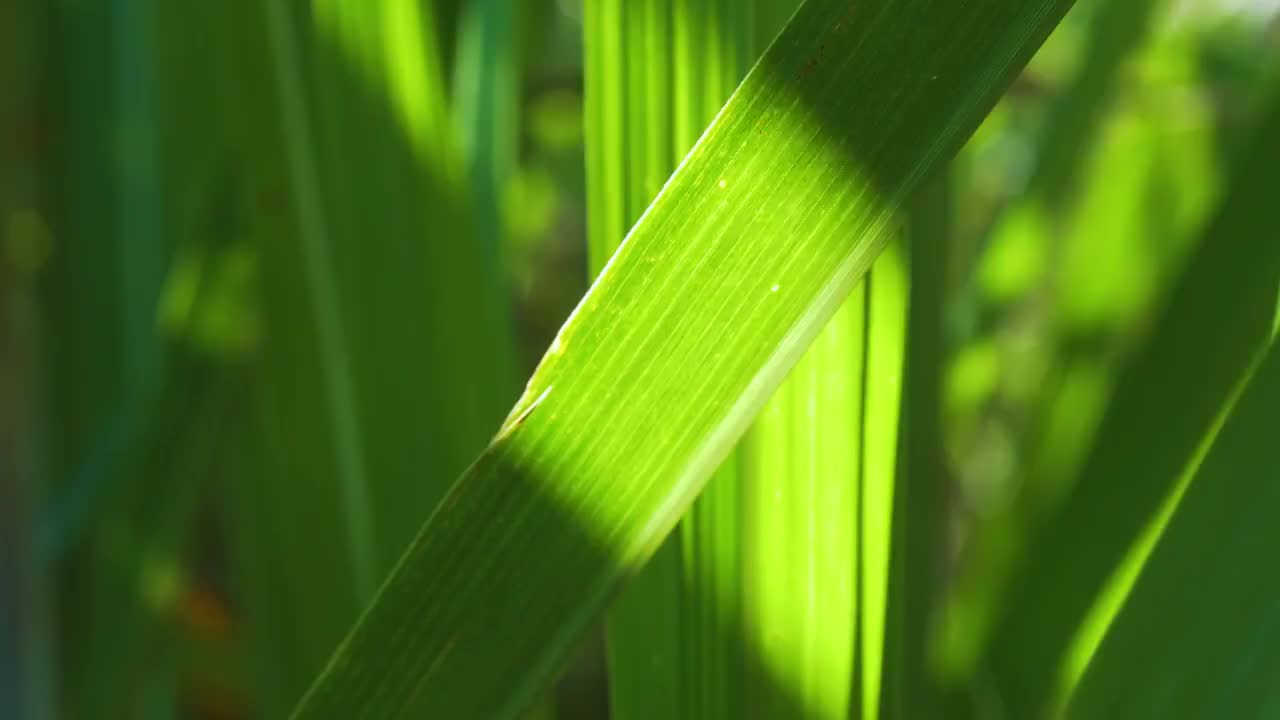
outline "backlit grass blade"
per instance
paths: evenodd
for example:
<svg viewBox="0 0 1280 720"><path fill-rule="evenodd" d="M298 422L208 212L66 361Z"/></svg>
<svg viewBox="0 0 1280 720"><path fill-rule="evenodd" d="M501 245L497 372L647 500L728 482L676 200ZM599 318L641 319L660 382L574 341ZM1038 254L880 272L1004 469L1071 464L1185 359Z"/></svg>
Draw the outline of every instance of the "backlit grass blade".
<svg viewBox="0 0 1280 720"><path fill-rule="evenodd" d="M716 474L673 537L615 604L610 629L612 711L615 716L762 717L846 717L853 706L857 593L868 593L864 659L865 715L876 716L886 611L898 411L902 381L901 336L905 314L904 258L897 252L879 261L874 306L869 311L865 287L836 316L762 411L761 420L749 431L739 457ZM715 80L744 53L748 7L727 14L713 3L652 4L637 15L589 6L587 35L591 94L623 104L617 112L600 111L592 168L605 177L621 172L620 184L641 190L625 194L629 219L643 210L635 200L655 193L657 180L666 176L660 161L646 164L648 146L668 142L667 124L675 125L678 146L687 146L718 107L716 93L727 94L730 85ZM603 121L622 122L629 162L623 168L608 168ZM870 486L867 514L876 536L859 541L859 495ZM755 20L766 24L789 3L760 2ZM612 30L622 38L621 52L606 46L593 55L591 46ZM620 30L589 23L598 17L633 19ZM664 64L676 69L671 100L666 101ZM875 482L863 486L863 428L868 434L867 476ZM655 27L674 26L672 51ZM599 205L609 202L597 194L608 183L599 178L590 185ZM874 313L875 345L868 343L867 314ZM859 584L859 567L872 568L873 582ZM873 397L864 419L863 392ZM867 563L859 563L858 548L866 548Z"/></svg>
<svg viewBox="0 0 1280 720"><path fill-rule="evenodd" d="M1146 343L1119 378L1117 389L1078 483L1033 538L1029 555L1015 574L1007 612L1001 617L990 651L990 668L1005 706L1031 718L1043 708L1069 643L1113 572L1210 433L1238 383L1272 337L1280 272L1280 247L1269 232L1270 188L1276 181L1276 113L1276 107L1268 109L1261 136L1242 164Z"/></svg>
<svg viewBox="0 0 1280 720"><path fill-rule="evenodd" d="M289 178L298 213L299 252L311 325L315 329L324 400L336 470L335 474L341 492L347 564L353 576L357 604L366 603L377 580L373 530L374 519L368 479L367 440L358 418L351 355L350 320L341 313L332 236L341 220L344 208L340 203L326 213L320 183L321 166L316 158L314 120L307 109L309 98L304 94L306 62L303 53L305 36L300 33L285 0L264 4L270 41L272 67L279 87L280 117L285 130ZM344 70L352 74L364 68L342 68L336 48L316 61L329 81L322 88L337 86ZM314 9L317 25L336 14L337 3L318 3ZM334 102L338 99L321 89L318 93ZM345 61L356 67L359 62L354 58Z"/></svg>
<svg viewBox="0 0 1280 720"><path fill-rule="evenodd" d="M860 650L862 701L862 717L879 718L882 695L881 681L885 649L893 549L893 523L898 474L898 435L903 388L909 293L909 273L905 249L900 242L889 247L872 268L869 278L865 405L860 548Z"/></svg>
<svg viewBox="0 0 1280 720"><path fill-rule="evenodd" d="M1280 691L1275 682L1280 665L1280 575L1271 571L1269 560L1280 540L1275 519L1280 511L1280 448L1274 440L1280 405L1280 346L1273 345L1241 396L1188 489L1089 668L1067 715L1073 718L1146 718L1271 717L1280 707Z"/></svg>
<svg viewBox="0 0 1280 720"><path fill-rule="evenodd" d="M902 247L896 243L872 267L865 287L859 287L821 333L762 411L759 422L745 435L741 460L747 513L743 634L752 674L748 682L748 712L756 717L844 718L861 711L866 718L878 715L888 596L888 567L897 445L897 425L902 389L902 357L907 288ZM794 3L758 1L757 37L773 33Z"/></svg>
<svg viewBox="0 0 1280 720"><path fill-rule="evenodd" d="M703 0L609 0L584 6L588 190L591 271L598 273L747 70L751 3L726 3ZM736 609L740 601L741 489L732 459L720 469L682 525L619 597L608 617L607 636L611 716L615 718L738 717L742 712L742 663Z"/></svg>
<svg viewBox="0 0 1280 720"><path fill-rule="evenodd" d="M734 461L720 470L688 513L678 532L628 587L610 615L611 689L615 716L762 717L846 717L853 706L857 593L867 591L874 611L867 616L865 675L867 715L875 715L887 597L889 537L901 377L905 289L901 255L881 259L874 309L869 311L865 287L839 312L763 410ZM645 148L670 141L668 124L675 128L677 146L687 146L718 107L716 93L727 94L730 85L716 79L744 53L748 7L727 14L715 4L653 4L636 16L595 6L587 31L591 95L623 104L616 112L598 111L592 167L600 175L590 188L603 188L612 173L622 173L617 183L640 191L624 193L629 219L643 209L636 200L653 194L666 169ZM875 480L868 514L877 537L858 541L864 428L868 434L867 472ZM628 138L625 167L609 169L605 142L611 129ZM860 586L858 548L877 548L866 556L875 570L874 582ZM622 38L621 52L606 46L592 54L592 44L612 31ZM756 21L765 23L787 3L761 2ZM675 72L670 102L666 101L664 67L669 61ZM590 23L602 17L634 21L619 29ZM868 344L867 314L875 313L876 346ZM673 25L671 57L665 37L653 30ZM864 419L863 396L869 387L873 400ZM607 121L623 124L621 129L601 127ZM597 205L609 202L595 190ZM868 347L876 362L867 368Z"/></svg>
<svg viewBox="0 0 1280 720"><path fill-rule="evenodd" d="M868 367L868 286L860 284L819 335L763 409L739 450L744 494L743 633L749 665L745 716L756 718L791 717L844 718L857 708L855 665L859 599L860 495L864 473L864 419L871 409L864 405Z"/></svg>
<svg viewBox="0 0 1280 720"><path fill-rule="evenodd" d="M945 171L924 185L910 204L905 236L909 271L906 349L892 521L883 672L880 679L881 717L906 719L937 716L940 712L938 687L928 651L943 584L949 487L942 439L941 382L946 355L943 328L952 233L952 175Z"/></svg>
<svg viewBox="0 0 1280 720"><path fill-rule="evenodd" d="M503 717L518 712L555 673L609 596L653 554L760 408L897 230L896 213L924 176L958 147L1071 2L993 2L963 7L933 0L847 3L815 0L804 5L734 95L623 243L560 333L492 444L455 485L298 709L298 717L332 717L355 713Z"/></svg>

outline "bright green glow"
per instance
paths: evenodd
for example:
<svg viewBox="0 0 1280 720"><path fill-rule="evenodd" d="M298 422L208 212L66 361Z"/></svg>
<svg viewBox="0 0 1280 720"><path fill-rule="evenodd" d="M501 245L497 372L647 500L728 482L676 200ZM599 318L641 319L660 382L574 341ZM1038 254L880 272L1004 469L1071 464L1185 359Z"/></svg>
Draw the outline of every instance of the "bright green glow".
<svg viewBox="0 0 1280 720"><path fill-rule="evenodd" d="M863 425L864 443L861 562L862 572L861 634L862 690L862 717L879 718L879 709L889 591L893 510L898 451L897 439L902 396L909 289L906 262L902 243L895 243L884 252L871 271L866 383L866 415Z"/></svg>
<svg viewBox="0 0 1280 720"><path fill-rule="evenodd" d="M706 0L605 0L585 5L588 191L591 272L599 272L745 72L744 49L738 42L750 11L750 4L728 6ZM608 617L607 634L611 715L615 718L725 718L741 716L742 657L739 637L741 488L732 457L715 475L673 536L616 601Z"/></svg>
<svg viewBox="0 0 1280 720"><path fill-rule="evenodd" d="M840 284L821 289L822 305L834 309L845 294L841 285L867 269L897 223L893 215L873 212L889 200L851 168L848 151L840 139L822 132L817 117L792 106L785 123L806 141L787 150L804 156L792 170L825 191L816 200L798 196L794 202L781 202L761 189L760 182L781 160L758 156L734 158L739 162L724 163L738 152L702 141L685 160L685 166L700 168L697 173L676 174L662 191L676 198L670 207L680 207L680 216L670 223L661 216L654 221L667 232L678 233L684 239L678 264L651 284L637 277L627 289L629 302L639 300L641 290L666 299L661 315L666 316L697 293L693 278L709 271L707 264L683 248L706 246L731 254L735 239L749 232L767 242L788 234L788 223L811 217L815 235L838 237L845 222L854 222L874 243L839 246L845 256L837 275ZM617 282L612 275L634 244L627 241L613 258L558 336L510 417L513 421L532 406L559 398L563 388L553 378L567 367L584 368L581 346L594 347L603 337L598 331L571 320L598 307L596 292ZM758 259L757 255L705 279L713 288L732 291L736 308L718 309L725 321L745 310L777 319L786 316L796 304L795 274L817 260L797 257L776 268L760 267L745 280L728 280ZM653 442L693 447L705 442L717 452L694 454L680 476L679 490L661 508L659 516L667 518L695 496L707 474L719 464L719 457L743 428L726 425L701 428L708 435L689 437L668 424L654 430ZM606 547L615 547L617 528L628 526L635 510L603 490L585 493L560 483L550 483L545 490L567 514L579 522ZM771 364L769 372L748 385L735 405L742 407L761 406L785 374L786 367ZM707 136L728 131L731 135L759 133L755 120L722 115ZM737 369L746 358L732 356L723 348L709 346L688 361L695 364L712 360ZM620 342L649 344L658 338L647 327L614 328ZM825 203L834 192L847 196L836 213L813 213L814 203ZM815 312L796 317L809 337L821 329L822 317ZM619 373L642 372L650 358L635 358L619 365ZM638 267L655 265L660 259L641 248ZM680 193L711 192L694 205ZM718 381L692 395L720 393ZM798 350L808 338L795 337L786 346ZM769 198L772 213L763 213L759 204ZM764 346L755 343L753 351L763 358ZM655 521L645 532L656 531L664 523ZM844 175L833 168L850 168L852 175ZM674 340L694 341L683 334ZM768 114L761 122L776 122Z"/></svg>
<svg viewBox="0 0 1280 720"><path fill-rule="evenodd" d="M983 256L979 272L979 281L985 294L994 302L1011 302L1024 295L1036 285L1045 269L1049 255L1046 213L1038 203L1026 201L1004 216L992 235L990 248Z"/></svg>
<svg viewBox="0 0 1280 720"><path fill-rule="evenodd" d="M743 458L746 500L744 589L746 637L767 675L748 683L748 715L761 718L781 717L844 718L849 714L854 666L857 595L858 504L865 339L866 287L862 285L835 315L763 410L744 441Z"/></svg>
<svg viewBox="0 0 1280 720"><path fill-rule="evenodd" d="M846 717L852 698L857 598L858 498L861 455L865 291L839 312L762 411L761 419L747 434L735 467L719 470L683 521L677 534L614 605L609 624L611 710L615 717L780 717L800 713L814 717ZM604 177L587 188L594 217L606 217L619 206L604 189L624 186L623 219L637 218L718 110L734 84L748 38L751 2L732 7L704 0L647 0L634 3L598 3L587 7L588 104L621 106L592 116L588 140L589 170ZM592 262L599 267L627 229L623 224L613 237L592 237ZM625 19L619 47L607 45L615 18ZM608 146L613 134L627 138L621 153ZM731 193L731 179L717 178L716 188ZM770 294L789 292L780 282L768 286ZM653 71L669 64L673 73Z"/></svg>
<svg viewBox="0 0 1280 720"><path fill-rule="evenodd" d="M434 15L429 6L417 0L387 0L370 5L360 0L312 0L312 11L321 39L335 46L350 68L354 68L364 84L382 95L418 159L424 166L456 172L453 143L454 129L450 122L439 60Z"/></svg>
<svg viewBox="0 0 1280 720"><path fill-rule="evenodd" d="M963 415L977 412L981 403L995 390L1000 379L1000 358L998 345L990 339L978 339L957 351L948 364L946 383L946 411L948 416Z"/></svg>
<svg viewBox="0 0 1280 720"><path fill-rule="evenodd" d="M845 2L810 0L731 98L634 228L566 323L495 440L455 485L297 711L299 717L390 716L431 713L443 717L512 717L553 677L617 587L651 558L761 408L896 234L898 212L923 178L960 145L1071 3L1067 0L1001 0L963 6L931 0L872 0L856 4L868 22L852 22ZM588 123L619 106L590 100Z"/></svg>
<svg viewBox="0 0 1280 720"><path fill-rule="evenodd" d="M418 0L384 0L378 4L382 7L381 26L388 97L414 149L425 162L440 163L439 155L432 155L448 145L440 140L452 136L438 63L439 50L435 42L434 14L423 10L424 4Z"/></svg>
<svg viewBox="0 0 1280 720"><path fill-rule="evenodd" d="M1166 268L1179 267L1197 227L1203 222L1218 188L1212 121L1209 108L1179 92L1152 106L1123 107L1112 116L1090 155L1078 202L1072 208L1063 242L1064 254L1057 267L1059 306L1057 313L1069 331L1082 333L1115 332L1138 322L1168 281ZM1166 194L1180 200L1168 206L1152 197ZM1169 44L1159 43L1142 55L1151 56ZM1167 119L1176 114L1177 123Z"/></svg>

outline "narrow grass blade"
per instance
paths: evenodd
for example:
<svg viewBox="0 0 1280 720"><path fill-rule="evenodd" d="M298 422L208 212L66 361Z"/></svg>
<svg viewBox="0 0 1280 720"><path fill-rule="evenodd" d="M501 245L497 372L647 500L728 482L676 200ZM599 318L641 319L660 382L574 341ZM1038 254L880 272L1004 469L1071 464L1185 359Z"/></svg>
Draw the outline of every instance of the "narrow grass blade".
<svg viewBox="0 0 1280 720"><path fill-rule="evenodd" d="M746 517L745 605L744 632L751 671L747 707L754 717L842 718L877 713L887 592L886 577L891 521L886 503L892 503L897 426L902 377L901 358L906 292L900 245L895 245L873 264L866 287L859 287L823 330L769 402L743 441ZM757 37L772 37L795 7L794 2L757 2Z"/></svg>
<svg viewBox="0 0 1280 720"><path fill-rule="evenodd" d="M333 342L351 355L353 417L351 431L362 435L375 575L381 577L451 481L483 446L515 392L510 365L510 338L494 260L476 240L463 160L456 146L455 122L449 110L432 3L404 0L373 4L348 0L324 0L313 5L309 24L299 25L299 78L281 77L280 92L301 92L303 119L311 128L316 205L299 219L320 213L327 231L337 317L324 316L345 329L343 342ZM296 200L303 201L303 173L294 168ZM426 483L419 475L424 466L433 470ZM289 155L296 159L309 148L297 147Z"/></svg>
<svg viewBox="0 0 1280 720"><path fill-rule="evenodd" d="M743 441L741 455L744 497L743 629L750 674L746 687L746 716L757 718L844 718L856 711L855 682L856 632L860 592L858 552L862 544L859 493L864 472L863 435L868 357L868 286L864 282L840 308L763 409Z"/></svg>
<svg viewBox="0 0 1280 720"><path fill-rule="evenodd" d="M245 355L254 359L247 377L251 390L237 419L255 432L238 432L237 469L226 495L230 551L254 662L251 706L268 716L285 714L340 634L342 625L359 612L345 516L338 488L342 442L329 435L336 421L321 368L330 360L316 339L301 270L304 265L293 218L292 186L285 159L265 8L195 1L179 5L155 2L153 10L159 30L158 67L166 77L163 126L170 186L177 201L175 230L181 237L213 237L272 280L261 285L261 346L250 342ZM258 458L250 441L273 443L272 464L244 462ZM311 595L308 603L283 602L302 593ZM261 540L245 553L245 539Z"/></svg>
<svg viewBox="0 0 1280 720"><path fill-rule="evenodd" d="M514 0L472 0L464 4L459 26L457 58L454 65L453 104L462 152L467 168L475 212L477 240L481 243L490 266L496 266L503 235L502 220L505 216L503 194L516 165L520 129L519 66L516 61L520 54L516 30L519 3ZM494 287L491 294L499 294L501 289Z"/></svg>
<svg viewBox="0 0 1280 720"><path fill-rule="evenodd" d="M1265 717L1280 696L1274 681L1280 669L1280 576L1268 570L1266 560L1280 541L1274 520L1280 508L1280 452L1274 438L1280 404L1280 347L1273 346L1236 404L1097 653L1070 708L1070 718L1158 718Z"/></svg>
<svg viewBox="0 0 1280 720"><path fill-rule="evenodd" d="M908 264L905 247L900 241L888 247L869 273L867 347L861 500L860 581L859 626L862 703L862 718L879 718L880 714L890 590L895 508L899 456L898 437L905 367L905 350L910 289Z"/></svg>
<svg viewBox="0 0 1280 720"><path fill-rule="evenodd" d="M601 270L748 68L750 3L729 4L699 0L607 1L585 5L588 199L592 221L589 258L593 275ZM740 563L741 489L732 459L718 471L681 526L616 601L606 620L611 717L618 718L740 717L742 713L742 659L736 623L741 591Z"/></svg>
<svg viewBox="0 0 1280 720"><path fill-rule="evenodd" d="M348 332L349 320L340 313L331 224L323 208L318 176L320 169L315 154L312 123L306 104L303 56L298 31L284 0L264 4L270 36L273 68L280 96L281 119L284 124L290 182L296 196L300 258L308 296L309 322L316 330L326 410L337 468L336 474L343 500L343 522L349 566L353 574L358 602L367 602L376 581L372 510L367 475L366 440L358 419ZM333 3L321 3L314 10L320 23ZM325 67L334 78L340 77L341 68Z"/></svg>
<svg viewBox="0 0 1280 720"><path fill-rule="evenodd" d="M924 185L910 204L906 232L909 278L904 388L898 437L899 461L894 498L884 664L881 676L881 717L904 719L939 716L939 690L929 655L935 609L941 607L946 542L947 510L950 500L941 424L941 379L946 360L943 327L952 234L952 175L944 171Z"/></svg>
<svg viewBox="0 0 1280 720"><path fill-rule="evenodd" d="M961 7L937 1L846 3L819 0L805 4L738 90L629 235L566 324L491 446L455 485L298 709L298 717L329 717L354 713L505 717L519 711L552 676L610 595L653 554L760 408L894 234L896 213L923 177L958 147L1071 2L997 2Z"/></svg>
<svg viewBox="0 0 1280 720"><path fill-rule="evenodd" d="M1265 230L1270 208L1268 187L1275 183L1277 147L1274 132L1264 132L1242 165L1145 345L1124 372L1078 484L1032 539L1033 550L1015 573L1007 612L1000 619L990 652L990 667L1004 704L1019 715L1033 717L1043 709L1069 643L1109 577L1196 454L1238 383L1269 341L1273 331L1277 286L1280 282L1280 247ZM1277 105L1267 111L1264 131L1277 127Z"/></svg>
<svg viewBox="0 0 1280 720"><path fill-rule="evenodd" d="M510 396L507 349L495 269L472 240L461 161L457 155L428 5L416 3L273 2L258 5L206 3L154 4L164 44L160 67L185 81L168 84L166 147L178 160L172 186L190 213L182 235L216 232L241 257L249 275L260 278L260 312L241 324L254 338L243 351L253 364L241 469L226 497L233 557L252 650L256 708L268 717L287 714L444 488L483 445ZM424 478L422 467L439 471Z"/></svg>

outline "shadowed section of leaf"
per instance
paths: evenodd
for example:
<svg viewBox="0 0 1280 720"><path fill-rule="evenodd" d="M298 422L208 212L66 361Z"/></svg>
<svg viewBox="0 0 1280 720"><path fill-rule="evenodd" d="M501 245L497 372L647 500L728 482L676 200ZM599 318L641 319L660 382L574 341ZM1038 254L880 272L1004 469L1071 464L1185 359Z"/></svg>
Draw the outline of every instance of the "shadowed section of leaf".
<svg viewBox="0 0 1280 720"><path fill-rule="evenodd" d="M44 213L49 199L41 147L23 140L47 109L52 92L45 82L49 73L41 44L49 25L43 2L21 0L0 5L0 85L5 95L0 108L0 204L0 372L0 508L0 695L10 713L32 720L54 717L52 573L37 540L38 521L49 490L47 470L36 456L48 433L36 412L43 398L39 387L44 371L38 351L39 332L36 273L48 259L51 241Z"/></svg>
<svg viewBox="0 0 1280 720"><path fill-rule="evenodd" d="M461 477L296 712L299 718L358 714L506 717L519 710L550 680L608 597L652 555L781 380L894 235L897 212L921 180L960 145L1071 3L1065 0L992 2L966 7L936 0L839 2L816 0L806 3L738 90L635 227L561 331L491 448Z"/></svg>
<svg viewBox="0 0 1280 720"><path fill-rule="evenodd" d="M457 34L458 49L454 67L453 95L454 115L459 132L459 145L466 163L476 218L476 235L489 266L497 266L504 233L501 220L505 217L503 196L516 166L521 125L519 92L520 66L516 61L520 48L516 40L518 14L529 12L516 0L472 0L464 4ZM488 293L496 295L502 292L495 282Z"/></svg>
<svg viewBox="0 0 1280 720"><path fill-rule="evenodd" d="M1270 226L1280 147L1274 128L1280 126L1280 103L1268 109L1263 133L1242 163L1224 202L1207 228L1151 335L1124 372L1077 486L1031 540L1032 551L1015 574L1007 611L1001 619L990 650L990 664L1003 704L1018 716L1033 717L1043 708L1065 649L1108 578L1195 455L1233 391L1271 337L1280 275L1280 244L1274 241Z"/></svg>
<svg viewBox="0 0 1280 720"><path fill-rule="evenodd" d="M1072 718L1148 718L1271 717L1265 709L1280 698L1275 679L1280 672L1280 575L1272 571L1270 560L1280 540L1276 518L1280 513L1280 446L1275 439L1280 417L1280 346L1272 346L1227 420L1089 668L1069 711Z"/></svg>
<svg viewBox="0 0 1280 720"><path fill-rule="evenodd" d="M243 607L256 713L286 716L446 488L487 441L513 391L496 275L470 234L461 167L454 149L430 20L417 0L380 3L274 0L264 3L193 2L153 2L161 44L159 71L178 81L166 83L164 142L174 172L170 189L188 211L173 232L181 238L207 232L232 243L261 283L250 283L253 314L236 325L257 333L247 349L248 410L239 419L236 473L224 497L237 602Z"/></svg>
<svg viewBox="0 0 1280 720"><path fill-rule="evenodd" d="M906 244L910 271L903 404L899 435L899 461L894 499L884 667L881 684L882 717L906 720L938 716L938 690L927 653L934 608L942 591L949 487L942 441L941 378L944 364L943 317L951 235L952 207L951 175L945 171L927 182L909 205Z"/></svg>

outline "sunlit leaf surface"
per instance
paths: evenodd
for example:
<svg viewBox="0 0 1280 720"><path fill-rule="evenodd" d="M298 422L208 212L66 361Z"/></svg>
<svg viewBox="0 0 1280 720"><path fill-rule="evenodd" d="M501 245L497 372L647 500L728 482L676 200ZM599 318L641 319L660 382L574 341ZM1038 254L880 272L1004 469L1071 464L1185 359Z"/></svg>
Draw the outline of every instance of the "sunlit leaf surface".
<svg viewBox="0 0 1280 720"><path fill-rule="evenodd" d="M1069 1L991 2L970 7L932 1L847 3L816 0L805 5L747 78L606 267L557 338L493 443L454 487L298 710L300 717L431 712L444 716L509 716L555 674L585 628L615 589L653 553L760 407L894 234L896 212L924 176L958 147L1067 8Z"/></svg>

